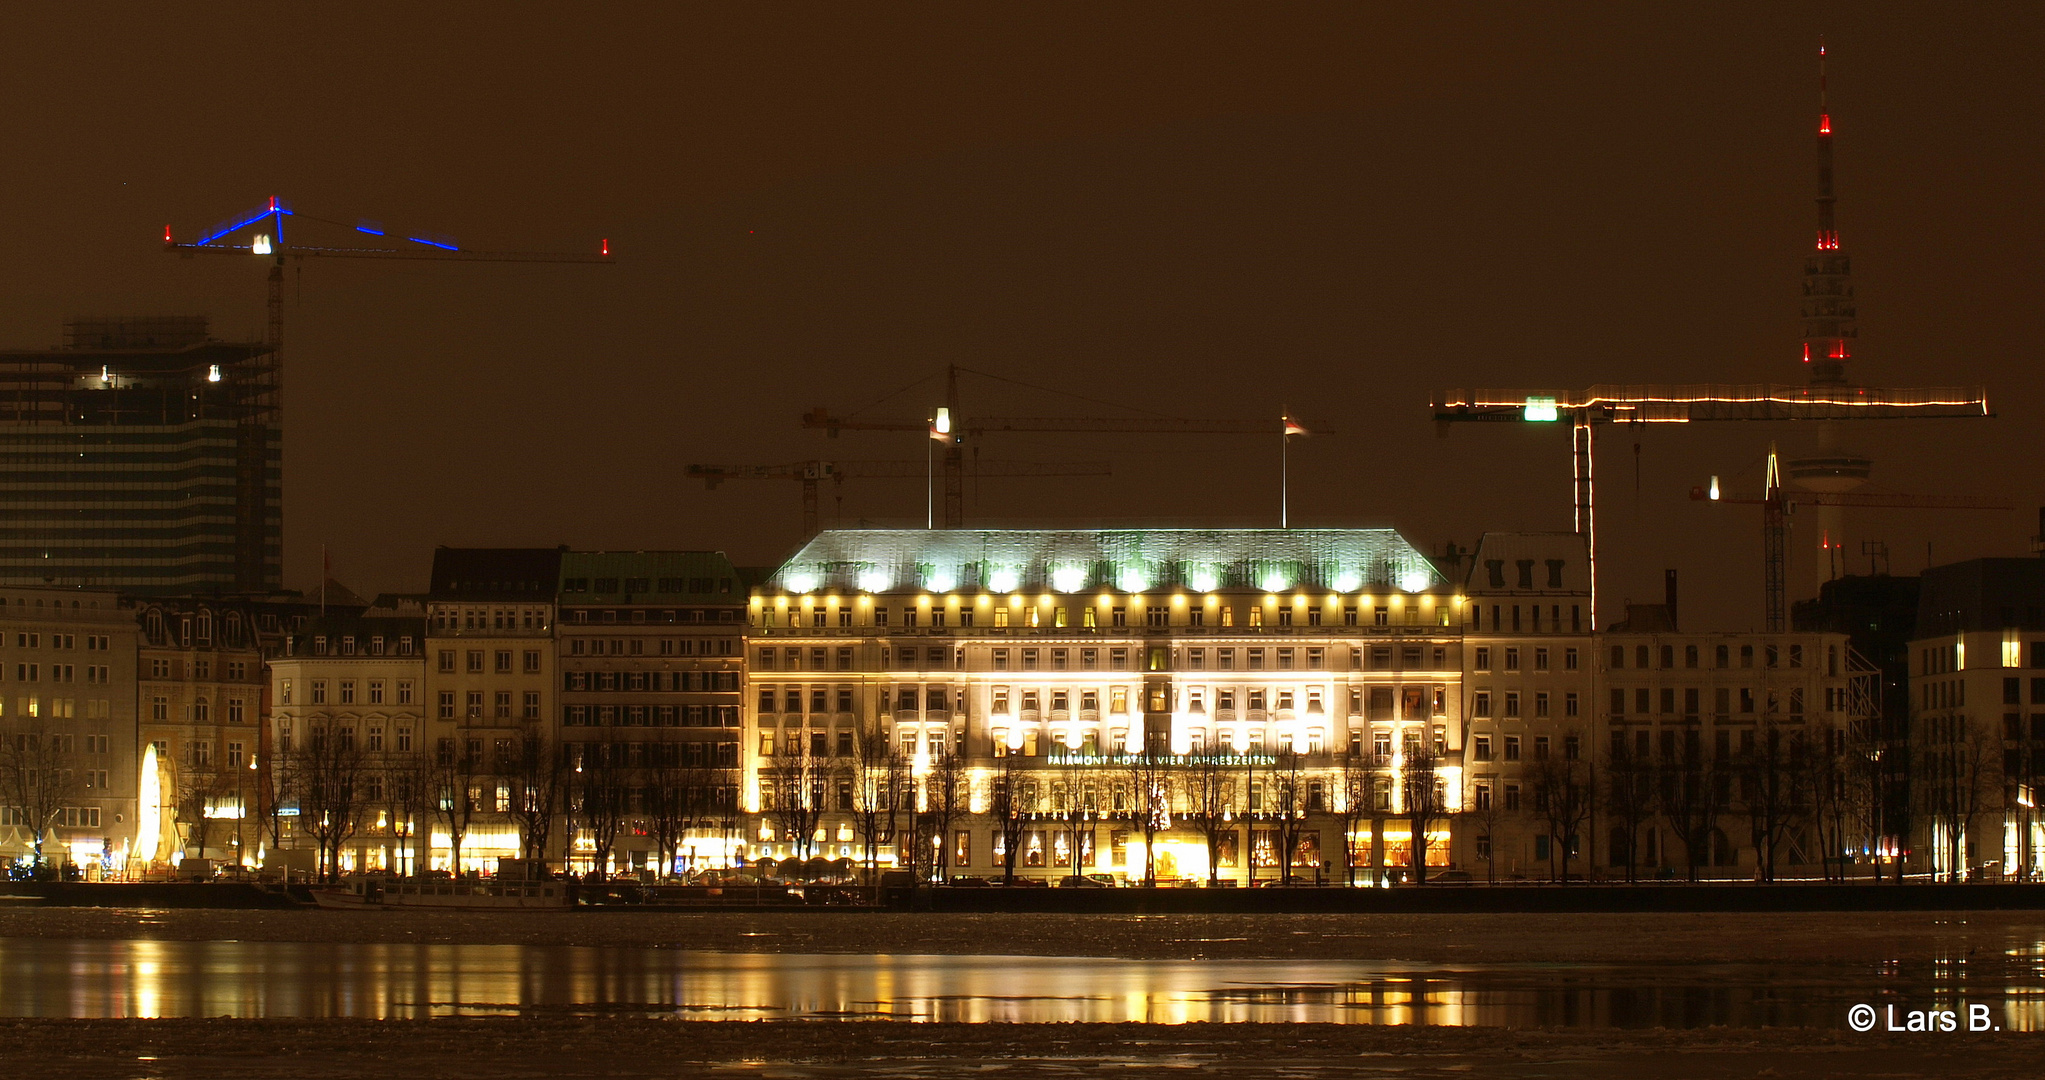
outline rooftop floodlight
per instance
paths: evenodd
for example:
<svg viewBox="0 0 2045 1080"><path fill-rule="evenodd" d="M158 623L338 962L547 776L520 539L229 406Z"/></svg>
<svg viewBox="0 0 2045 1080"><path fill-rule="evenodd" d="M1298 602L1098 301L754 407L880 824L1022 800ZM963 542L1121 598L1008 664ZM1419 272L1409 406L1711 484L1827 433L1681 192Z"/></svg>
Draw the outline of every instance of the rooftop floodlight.
<svg viewBox="0 0 2045 1080"><path fill-rule="evenodd" d="M1337 573L1331 582L1331 586L1338 592L1350 592L1359 589L1363 582L1362 576L1359 572L1352 570L1347 570Z"/></svg>
<svg viewBox="0 0 2045 1080"><path fill-rule="evenodd" d="M870 592L884 592L892 586L892 578L883 570L866 570L859 574L857 580L858 587L863 591Z"/></svg>
<svg viewBox="0 0 2045 1080"><path fill-rule="evenodd" d="M216 383L221 381L221 372L219 364L209 365L207 381Z"/></svg>
<svg viewBox="0 0 2045 1080"><path fill-rule="evenodd" d="M1399 587L1409 593L1415 593L1423 591L1431 583L1431 576L1427 571L1419 569L1413 569L1405 572L1399 577Z"/></svg>
<svg viewBox="0 0 2045 1080"><path fill-rule="evenodd" d="M1553 396L1527 396L1523 409L1523 420L1530 422L1553 422L1559 419L1558 403Z"/></svg>
<svg viewBox="0 0 2045 1080"><path fill-rule="evenodd" d="M1053 588L1057 591L1067 593L1077 592L1084 588L1088 572L1083 568L1076 566L1062 566L1053 569L1050 576Z"/></svg>
<svg viewBox="0 0 2045 1080"><path fill-rule="evenodd" d="M1721 499L1720 479L1716 474L1710 477L1709 494L1709 499L1713 501L1717 501Z"/></svg>
<svg viewBox="0 0 2045 1080"><path fill-rule="evenodd" d="M1188 585L1193 589L1204 592L1211 591L1217 588L1219 584L1219 578L1213 569L1203 568L1193 571L1188 578Z"/></svg>
<svg viewBox="0 0 2045 1080"><path fill-rule="evenodd" d="M814 574L806 572L799 572L788 575L786 582L790 590L800 593L808 593L815 589L818 583L818 579Z"/></svg>
<svg viewBox="0 0 2045 1080"><path fill-rule="evenodd" d="M269 255L273 253L271 238L268 234L258 234L253 237L251 248L252 253L258 255Z"/></svg>
<svg viewBox="0 0 2045 1080"><path fill-rule="evenodd" d="M990 589L997 592L1011 592L1018 588L1020 581L1019 575L1015 570L1008 568L1000 568L992 571L987 578L987 584Z"/></svg>
<svg viewBox="0 0 2045 1080"><path fill-rule="evenodd" d="M949 592L955 589L957 585L957 580L955 575L949 571L940 570L931 572L925 579L925 587L934 592Z"/></svg>
<svg viewBox="0 0 2045 1080"><path fill-rule="evenodd" d="M1289 587L1290 581L1284 573L1277 571L1273 571L1266 574L1260 582L1262 588L1267 592L1281 592Z"/></svg>
<svg viewBox="0 0 2045 1080"><path fill-rule="evenodd" d="M1140 569L1132 568L1125 568L1118 574L1117 581L1118 587L1124 591L1133 593L1145 590L1150 584L1147 576Z"/></svg>

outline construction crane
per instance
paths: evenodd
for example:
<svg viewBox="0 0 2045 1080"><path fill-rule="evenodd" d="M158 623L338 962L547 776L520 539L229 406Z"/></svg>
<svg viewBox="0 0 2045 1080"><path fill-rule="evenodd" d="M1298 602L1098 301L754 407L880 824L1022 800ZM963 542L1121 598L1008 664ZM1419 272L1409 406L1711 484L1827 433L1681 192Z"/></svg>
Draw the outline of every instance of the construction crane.
<svg viewBox="0 0 2045 1080"><path fill-rule="evenodd" d="M944 491L943 527L950 529L963 527L963 480L965 473L963 443L968 436L975 439L989 432L1269 435L1285 436L1293 427L1287 417L1274 426L1272 420L1198 419L1160 416L1128 418L1012 417L965 416L959 407L958 375L963 372L986 375L951 363L946 370L945 405L939 409L937 418L872 420L842 416L819 406L801 416L802 427L826 430L834 439L843 431L924 432L944 445L942 468ZM1316 425L1316 433L1330 433Z"/></svg>
<svg viewBox="0 0 2045 1080"><path fill-rule="evenodd" d="M794 479L801 483L804 539L812 538L819 530L819 484L827 479L840 484L848 478L906 478L927 476L928 464L909 461L858 461L836 462L812 460L780 465L724 466L693 464L686 466L685 475L705 481L707 488L714 489L725 481L747 479ZM1109 463L1063 463L987 462L975 464L974 476L1011 477L1086 476L1111 475Z"/></svg>
<svg viewBox="0 0 2045 1080"><path fill-rule="evenodd" d="M606 238L595 253L472 250L464 248L451 236L419 230L388 229L380 222L359 218L352 224L299 212L286 200L273 196L256 209L218 223L187 241L176 240L171 225L164 226L163 249L187 258L200 254L264 258L269 260L267 283L267 354L221 375L238 382L250 407L242 411L237 438L237 586L252 592L262 588L265 528L273 508L267 505L268 431L281 415L283 313L283 269L286 258L335 258L454 262L548 263L613 263ZM380 238L374 246L300 244L285 239L286 218L332 226L353 235Z"/></svg>
<svg viewBox="0 0 2045 1080"><path fill-rule="evenodd" d="M1431 403L1439 433L1445 436L1451 424L1464 423L1570 423L1571 432L1574 529L1585 537L1590 564L1591 606L1594 625L1597 611L1597 554L1595 534L1595 443L1597 430L1604 425L1736 421L1831 421L1916 418L1983 418L1991 415L1981 387L1893 389L1847 386L1765 384L1743 385L1704 384L1696 385L1597 385L1577 394L1553 389L1527 390L1484 389L1445 391Z"/></svg>
<svg viewBox="0 0 2045 1080"><path fill-rule="evenodd" d="M1719 477L1712 476L1708 487L1692 487L1690 497L1694 500L1746 505L1760 505L1764 508L1763 527L1764 572L1764 607L1766 628L1770 633L1787 630L1785 554L1789 512L1797 504L1820 506L1895 509L2008 510L2011 506L1989 499L1961 496L1933 496L1861 491L1797 491L1785 488L1776 448L1771 444L1767 458L1765 490L1761 495L1727 495L1721 488Z"/></svg>

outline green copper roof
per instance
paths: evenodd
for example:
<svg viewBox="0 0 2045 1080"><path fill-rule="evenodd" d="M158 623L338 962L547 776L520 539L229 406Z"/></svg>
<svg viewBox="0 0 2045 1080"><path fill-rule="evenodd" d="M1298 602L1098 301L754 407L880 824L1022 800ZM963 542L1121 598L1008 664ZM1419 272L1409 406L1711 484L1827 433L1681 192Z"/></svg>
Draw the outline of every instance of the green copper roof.
<svg viewBox="0 0 2045 1080"><path fill-rule="evenodd" d="M1313 586L1349 592L1367 589L1423 591L1446 583L1430 560L1391 529L1150 530L834 530L820 533L773 574L766 587L795 592L835 589L870 592L978 590L1075 592L1103 588L1132 592L1164 587L1182 587L1201 591L1226 588L1274 590Z"/></svg>

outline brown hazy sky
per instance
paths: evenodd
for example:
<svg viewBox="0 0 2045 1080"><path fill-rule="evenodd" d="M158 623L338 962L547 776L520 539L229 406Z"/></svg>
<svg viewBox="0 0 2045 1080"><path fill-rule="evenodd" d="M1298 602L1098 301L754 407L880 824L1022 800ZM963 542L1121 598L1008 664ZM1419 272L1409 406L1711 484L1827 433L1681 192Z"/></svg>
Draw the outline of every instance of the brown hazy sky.
<svg viewBox="0 0 2045 1080"><path fill-rule="evenodd" d="M277 193L308 210L445 231L476 247L588 249L608 236L620 263L606 268L314 262L292 277L287 304L286 581L311 584L326 542L338 577L362 590L420 588L435 543L721 548L747 563L777 560L799 539L795 485L759 482L706 491L679 475L684 464L921 457L917 435L825 436L796 426L808 406L865 407L950 362L1162 413L1272 416L1285 405L1336 432L1294 447L1295 524L1396 526L1427 550L1489 530L1568 527L1567 438L1552 430L1464 429L1437 440L1426 405L1438 387L1797 379L1799 270L1813 227L1816 38L1830 39L1843 246L1856 257L1863 383L1989 385L1998 420L1887 426L1855 434L1887 489L2002 495L2022 509L2045 501L2039 466L2040 92L2033 68L2045 31L2037 5L1767 5L1490 5L1392 17L1353 7L838 5L475 6L435 15L422 5L54 7L11 12L0 55L4 85L0 334L9 344L53 344L68 313L208 312L224 337L261 332L262 266L161 254L164 224L184 235ZM1742 628L1759 622L1759 512L1687 500L1710 472L1754 488L1768 440L1808 444L1793 425L1618 431L1603 444L1606 597L1659 598L1662 567L1682 569L1690 625ZM1011 524L1269 524L1277 519L1276 440L1102 436L989 436L988 458L1112 461L1113 478L985 482L976 519ZM1847 541L1886 540L1897 572L1978 554L2021 554L2036 523L2024 509L2001 513L1862 515ZM921 524L922 483L862 481L825 494L826 518ZM979 380L966 385L969 412L1090 415L1093 406ZM871 409L915 416L936 401L925 389ZM1813 588L1809 556L1792 563L1793 593Z"/></svg>

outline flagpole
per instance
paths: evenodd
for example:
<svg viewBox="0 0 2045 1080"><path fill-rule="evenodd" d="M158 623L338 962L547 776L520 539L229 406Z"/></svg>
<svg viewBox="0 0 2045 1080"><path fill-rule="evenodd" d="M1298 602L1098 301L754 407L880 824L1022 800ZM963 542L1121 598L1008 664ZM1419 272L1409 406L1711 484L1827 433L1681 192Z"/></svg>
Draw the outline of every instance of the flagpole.
<svg viewBox="0 0 2045 1080"><path fill-rule="evenodd" d="M931 436L926 439L926 530L934 529L934 452L932 445L935 437ZM932 420L931 431L935 431L935 424Z"/></svg>
<svg viewBox="0 0 2045 1080"><path fill-rule="evenodd" d="M1281 529L1289 528L1289 434L1287 430L1289 423L1289 414L1282 416L1281 429Z"/></svg>

